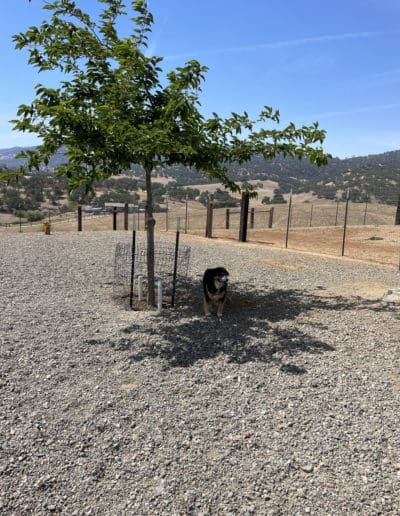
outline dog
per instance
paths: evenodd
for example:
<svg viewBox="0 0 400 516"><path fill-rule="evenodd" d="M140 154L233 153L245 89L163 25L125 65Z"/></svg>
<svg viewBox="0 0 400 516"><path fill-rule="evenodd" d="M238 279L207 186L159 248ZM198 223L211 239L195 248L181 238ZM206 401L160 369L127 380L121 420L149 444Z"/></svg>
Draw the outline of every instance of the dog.
<svg viewBox="0 0 400 516"><path fill-rule="evenodd" d="M211 315L210 309L212 304L217 304L217 313L218 317L222 316L224 306L227 294L227 286L229 274L225 268L221 267L208 269L204 272L203 279L204 307L205 315L207 316Z"/></svg>

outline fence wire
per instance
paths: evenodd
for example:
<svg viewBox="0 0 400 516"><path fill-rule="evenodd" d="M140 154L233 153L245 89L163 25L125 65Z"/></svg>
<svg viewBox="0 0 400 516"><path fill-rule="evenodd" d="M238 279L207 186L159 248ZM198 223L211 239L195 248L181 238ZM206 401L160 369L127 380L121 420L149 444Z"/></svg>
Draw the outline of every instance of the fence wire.
<svg viewBox="0 0 400 516"><path fill-rule="evenodd" d="M132 257L134 260L134 271L133 284L134 298L136 306L141 301L138 289L140 283L145 290L147 287L147 246L145 242L136 242L134 255L132 252L132 243L118 242L115 249L113 284L113 294L115 299L123 300L127 301L130 295L131 289ZM163 286L163 298L172 296L173 280L175 260L175 255L177 259L177 274L181 280L187 277L191 250L189 246L184 245L180 245L176 256L176 246L169 243L156 241L155 244L154 256L155 260L154 267L155 276L156 280L161 279Z"/></svg>
<svg viewBox="0 0 400 516"><path fill-rule="evenodd" d="M346 227L345 222L346 201L292 203L290 214L288 204L263 206L251 200L249 210L253 210L253 215L249 214L248 220L247 241L264 243L276 247L336 256L343 256L356 259L366 260L398 268L400 253L400 225L395 225L396 213L396 206L373 203L348 203ZM240 208L229 208L229 229L226 229L226 208L213 209L213 236L237 240L240 223ZM189 232L204 235L206 211L205 207L198 221L194 224L194 213L190 214L191 225L187 228ZM268 227L270 220L269 208L273 208L273 217L272 228Z"/></svg>
<svg viewBox="0 0 400 516"><path fill-rule="evenodd" d="M337 201L293 202L289 213L289 203L281 204L265 205L251 198L249 208L247 242L258 242L277 247L337 256L343 256L399 267L400 245L400 225L395 224L396 218L397 202L392 204L381 204L374 202L348 202L345 238L344 233L346 201ZM207 208L196 201L169 201L168 208L154 214L156 222L155 229L157 233L175 231L178 218L181 232L205 236ZM238 240L240 223L240 206L229 208L229 229L227 229L227 208L214 208L212 236ZM85 217L83 221L83 231L113 229L113 217L111 213L101 216ZM64 220L52 220L52 231L67 231L76 230L76 216L66 216ZM134 214L130 212L128 230L132 229L134 223L138 232L145 230L145 214L141 212ZM123 213L118 213L116 230L124 230ZM16 225L12 228L3 228L3 230L28 231L28 227L21 227ZM268 227L270 222L270 211L273 207L272 227ZM37 231L41 230L43 224L38 224Z"/></svg>

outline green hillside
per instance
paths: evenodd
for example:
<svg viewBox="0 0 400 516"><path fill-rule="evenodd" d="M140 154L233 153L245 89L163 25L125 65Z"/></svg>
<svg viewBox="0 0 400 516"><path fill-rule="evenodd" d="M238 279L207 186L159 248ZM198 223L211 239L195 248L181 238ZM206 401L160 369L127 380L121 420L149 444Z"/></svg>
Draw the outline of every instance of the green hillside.
<svg viewBox="0 0 400 516"><path fill-rule="evenodd" d="M397 204L400 191L400 150L373 155L343 159L335 158L331 159L328 165L320 167L310 164L308 160L301 160L279 157L270 161L265 161L261 156L244 165L233 165L229 167L229 176L234 180L240 181L253 180L270 180L278 182L281 192L288 193L292 189L293 193L312 192L320 198L332 199L345 197L348 189L351 200L358 202L368 201L390 204ZM197 170L179 166L175 166L165 169L156 170L155 176L173 177L179 185L205 184L209 182ZM15 168L21 163L13 157L21 150L20 148L0 150L0 167ZM61 150L51 161L48 167L42 169L42 173L52 174L56 166L66 160ZM127 173L140 178L142 172L136 165Z"/></svg>

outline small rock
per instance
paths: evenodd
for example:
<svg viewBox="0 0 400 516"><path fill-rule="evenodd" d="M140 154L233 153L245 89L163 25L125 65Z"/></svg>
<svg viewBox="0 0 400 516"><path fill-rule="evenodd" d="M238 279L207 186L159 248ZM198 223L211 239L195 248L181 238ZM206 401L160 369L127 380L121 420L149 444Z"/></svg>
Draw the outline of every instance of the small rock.
<svg viewBox="0 0 400 516"><path fill-rule="evenodd" d="M400 288L396 288L398 289L389 289L384 295L382 299L383 299L383 301L390 303L400 303Z"/></svg>

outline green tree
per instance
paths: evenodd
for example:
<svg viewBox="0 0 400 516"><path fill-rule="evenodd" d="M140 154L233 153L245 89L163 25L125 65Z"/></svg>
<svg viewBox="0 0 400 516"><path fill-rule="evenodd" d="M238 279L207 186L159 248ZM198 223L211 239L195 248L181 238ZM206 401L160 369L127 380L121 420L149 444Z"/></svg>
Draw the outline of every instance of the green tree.
<svg viewBox="0 0 400 516"><path fill-rule="evenodd" d="M271 203L276 204L283 204L288 202L284 199L284 198L281 190L279 189L274 189L274 195L272 200Z"/></svg>
<svg viewBox="0 0 400 516"><path fill-rule="evenodd" d="M7 208L7 212L12 212L18 210L37 210L41 204L34 200L29 197L22 197L19 190L14 188L8 188L3 196L3 203Z"/></svg>
<svg viewBox="0 0 400 516"><path fill-rule="evenodd" d="M94 191L88 190L85 185L78 185L73 189L69 190L68 195L68 200L77 203L77 205L82 204L89 205L95 197Z"/></svg>
<svg viewBox="0 0 400 516"><path fill-rule="evenodd" d="M239 200L232 197L228 192L223 190L219 188L217 188L214 194L214 203L213 203L215 208L223 208L234 207L238 206L240 202Z"/></svg>
<svg viewBox="0 0 400 516"><path fill-rule="evenodd" d="M240 201L231 196L228 192L221 189L217 188L213 194L213 208L220 208L237 207ZM198 200L202 204L206 207L210 192L207 190L201 193Z"/></svg>
<svg viewBox="0 0 400 516"><path fill-rule="evenodd" d="M60 185L56 183L52 187L52 188L47 191L47 198L51 201L53 205L57 205L57 201L61 200L63 197L65 193L62 189Z"/></svg>
<svg viewBox="0 0 400 516"><path fill-rule="evenodd" d="M44 188L46 184L46 180L47 180L46 176L40 175L33 175L25 178L21 182L26 194L30 197L35 201L39 203L44 202Z"/></svg>
<svg viewBox="0 0 400 516"><path fill-rule="evenodd" d="M199 95L207 68L192 60L164 75L160 65L162 58L146 55L147 39L154 20L145 0L134 0L130 2L132 13L123 0L98 0L104 7L98 19L93 19L77 6L78 0L43 1L43 8L51 14L51 18L13 37L17 48L28 50L30 63L40 71L57 70L65 74L65 78L56 89L36 84L36 97L30 105L20 105L14 124L16 130L36 133L42 142L36 149L24 152L18 156L28 158L28 168L38 168L41 162L47 165L50 158L61 146L65 146L68 162L57 167L57 174L66 176L72 189L84 184L89 190L95 181L128 171L132 164L140 165L144 172L146 186L148 217L147 231L148 303L154 306L154 226L152 190L151 186L152 174L157 168L180 164L196 168L211 179L216 179L233 191L241 190L226 174L230 163L246 163L256 153L269 160L279 154L308 158L319 165L327 163L328 157L321 147L326 134L316 123L298 128L291 124L282 129L263 128L263 123L279 122L279 112L267 106L254 121L246 114L233 113L225 120L215 113L207 120L199 111ZM123 37L118 32L118 19L127 15L134 23L132 35ZM241 136L244 130L248 137Z"/></svg>
<svg viewBox="0 0 400 516"><path fill-rule="evenodd" d="M42 220L45 218L45 214L41 212L37 211L24 211L26 212L22 212L22 217L26 219L29 222L34 222Z"/></svg>
<svg viewBox="0 0 400 516"><path fill-rule="evenodd" d="M169 184L167 184L166 188L169 198L175 199L179 201L183 201L187 198L189 200L195 200L200 194L200 190L192 188L187 188L180 186L175 182Z"/></svg>

